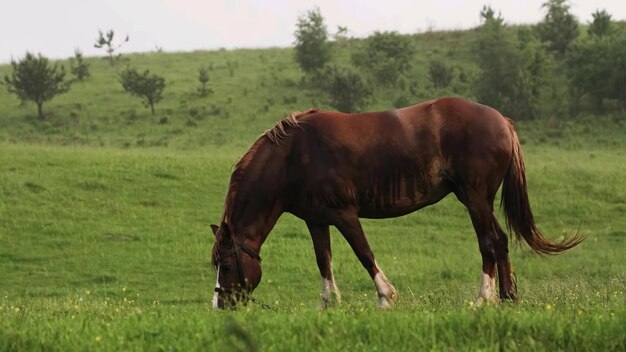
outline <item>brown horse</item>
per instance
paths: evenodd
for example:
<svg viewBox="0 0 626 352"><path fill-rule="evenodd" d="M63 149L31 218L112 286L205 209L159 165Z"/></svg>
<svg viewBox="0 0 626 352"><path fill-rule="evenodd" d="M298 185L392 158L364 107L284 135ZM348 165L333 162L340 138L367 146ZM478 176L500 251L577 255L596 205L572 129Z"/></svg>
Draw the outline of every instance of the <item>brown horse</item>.
<svg viewBox="0 0 626 352"><path fill-rule="evenodd" d="M211 225L216 238L212 255L217 277L213 306L219 308L247 299L261 280L260 248L282 213L289 212L304 220L310 232L322 281L322 307L341 298L332 273L329 225L335 226L345 238L373 280L381 308L388 308L397 298L397 291L377 265L358 218L385 218L402 216L437 202L451 192L467 208L476 233L482 258L482 282L476 304L496 301L495 277L497 268L500 299L518 300L508 255L508 239L494 215L493 203L497 191L502 183L502 203L509 228L538 253L557 253L576 246L584 239L578 236L567 237L559 243L549 242L536 228L528 199L523 159L517 135L510 121L491 107L455 98L443 98L387 112L351 114L313 110L288 116L262 135L237 163L231 176L220 226Z"/></svg>

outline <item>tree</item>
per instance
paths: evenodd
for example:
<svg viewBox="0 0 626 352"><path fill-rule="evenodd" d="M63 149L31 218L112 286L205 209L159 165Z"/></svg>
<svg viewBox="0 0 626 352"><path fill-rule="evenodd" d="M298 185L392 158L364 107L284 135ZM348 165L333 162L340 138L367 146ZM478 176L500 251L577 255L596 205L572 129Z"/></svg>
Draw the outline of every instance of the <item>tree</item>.
<svg viewBox="0 0 626 352"><path fill-rule="evenodd" d="M606 12L606 10L598 11L592 14L593 20L589 25L588 30L588 35L593 36L601 37L607 35L609 35L614 31L611 15Z"/></svg>
<svg viewBox="0 0 626 352"><path fill-rule="evenodd" d="M341 112L355 112L363 110L372 94L372 90L369 85L360 74L350 69L341 69L335 66L326 68L322 75L321 81L329 97L329 104Z"/></svg>
<svg viewBox="0 0 626 352"><path fill-rule="evenodd" d="M199 68L199 73L198 80L200 83L200 87L198 88L198 92L201 97L205 97L213 93L213 90L209 87L207 87L207 86L209 79L208 70L206 67L203 67Z"/></svg>
<svg viewBox="0 0 626 352"><path fill-rule="evenodd" d="M370 72L376 81L382 84L391 85L395 83L402 74L408 71L411 67L411 63L415 50L409 37L400 35L396 32L380 32L376 31L372 36L368 37L363 48L354 52L352 56L352 60L355 65L363 68Z"/></svg>
<svg viewBox="0 0 626 352"><path fill-rule="evenodd" d="M70 70L75 77L77 81L82 81L90 75L89 68L89 64L84 61L83 55L78 47L75 51L75 56L71 60L71 65Z"/></svg>
<svg viewBox="0 0 626 352"><path fill-rule="evenodd" d="M484 5L482 9L481 8L480 16L484 24L484 25L488 25L497 27L504 26L504 21L499 12L497 16L496 15L495 10L489 6Z"/></svg>
<svg viewBox="0 0 626 352"><path fill-rule="evenodd" d="M551 72L551 61L538 39L529 31L520 31L517 37L512 31L506 29L503 19L489 7L484 7L480 14L484 21L478 31L478 38L474 45L474 50L481 73L475 85L475 94L479 101L500 110L505 115L520 119L532 119L539 116L541 96Z"/></svg>
<svg viewBox="0 0 626 352"><path fill-rule="evenodd" d="M162 98L162 93L166 85L164 78L161 77L155 74L150 74L150 70L146 70L142 73L140 73L135 69L128 68L120 73L120 81L125 91L135 96L145 99L145 104L149 106L153 115L155 114L154 104L158 103Z"/></svg>
<svg viewBox="0 0 626 352"><path fill-rule="evenodd" d="M574 104L585 94L593 99L596 110L603 110L603 99L616 99L620 104L622 108L626 107L626 61L626 31L617 31L610 35L599 36L595 35L576 43L566 57L566 66L572 89Z"/></svg>
<svg viewBox="0 0 626 352"><path fill-rule="evenodd" d="M44 102L50 100L55 96L66 92L69 90L71 83L64 81L65 75L65 70L63 66L51 65L48 59L40 54L36 56L27 52L24 58L17 62L12 59L11 63L13 70L11 76L5 75L4 80L9 92L17 95L21 101L33 101L37 106L39 119L44 119L43 108Z"/></svg>
<svg viewBox="0 0 626 352"><path fill-rule="evenodd" d="M114 64L114 58L113 53L114 55L115 50L119 49L123 44L129 41L129 37L127 34L124 40L120 43L116 45L113 43L114 39L114 31L110 30L105 34L100 30L98 30L99 34L93 47L100 48L104 48L107 53L111 66L115 65Z"/></svg>
<svg viewBox="0 0 626 352"><path fill-rule="evenodd" d="M542 8L546 8L547 12L542 22L537 25L537 29L539 36L543 42L549 43L548 48L562 57L570 45L576 39L579 34L578 27L578 23L574 15L569 12L569 6L566 0L549 0L542 5Z"/></svg>
<svg viewBox="0 0 626 352"><path fill-rule="evenodd" d="M440 89L448 87L452 81L453 77L453 73L452 69L439 60L431 60L429 66L429 73L433 84L436 89Z"/></svg>
<svg viewBox="0 0 626 352"><path fill-rule="evenodd" d="M528 106L518 105L514 106L519 112L515 116L531 119L538 118L541 114L548 115L567 112L567 97L565 80L558 76L555 68L554 57L547 50L545 46L538 37L536 32L531 29L522 27L518 31L516 44L519 55L520 71L518 75L520 81L516 82L516 99L520 99L520 104L528 104Z"/></svg>
<svg viewBox="0 0 626 352"><path fill-rule="evenodd" d="M320 71L330 59L331 55L331 49L328 40L328 32L319 8L315 8L307 12L303 15L299 17L296 25L295 38L295 58L301 69L307 73L315 73Z"/></svg>

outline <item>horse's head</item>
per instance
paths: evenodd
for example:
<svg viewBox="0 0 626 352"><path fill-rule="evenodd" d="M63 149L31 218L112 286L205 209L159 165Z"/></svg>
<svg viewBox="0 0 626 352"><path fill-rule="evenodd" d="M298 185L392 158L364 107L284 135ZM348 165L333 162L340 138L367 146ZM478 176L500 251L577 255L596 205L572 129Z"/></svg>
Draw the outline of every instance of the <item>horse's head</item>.
<svg viewBox="0 0 626 352"><path fill-rule="evenodd" d="M226 306L234 306L238 303L247 303L249 294L257 287L261 279L261 259L256 251L239 241L233 233L229 224L222 222L220 226L214 225L210 225L216 238L212 253L212 262L217 274L217 281L213 301L213 308L223 308Z"/></svg>

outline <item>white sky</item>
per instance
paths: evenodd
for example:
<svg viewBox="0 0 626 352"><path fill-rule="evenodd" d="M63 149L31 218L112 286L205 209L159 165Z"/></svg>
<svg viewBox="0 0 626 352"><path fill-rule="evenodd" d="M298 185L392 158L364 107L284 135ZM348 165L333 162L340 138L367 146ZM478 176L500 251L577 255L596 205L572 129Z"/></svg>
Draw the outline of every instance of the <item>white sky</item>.
<svg viewBox="0 0 626 352"><path fill-rule="evenodd" d="M149 0L0 0L0 64L22 57L27 50L54 58L72 57L75 48L80 48L87 56L104 55L104 50L92 47L99 30L113 29L120 39L128 33L130 40L119 52L137 52L154 50L157 46L166 51L188 51L198 49L291 46L297 17L315 6L319 7L330 32L335 33L337 25L348 26L350 36L365 37L377 30L393 30L403 33L416 33L432 28L436 30L470 28L479 25L479 11L485 3L501 12L507 24L536 23L545 15L540 5L546 0L436 0L428 1L406 0ZM595 9L605 9L617 20L626 20L626 0L570 0L571 10L581 22L589 22Z"/></svg>

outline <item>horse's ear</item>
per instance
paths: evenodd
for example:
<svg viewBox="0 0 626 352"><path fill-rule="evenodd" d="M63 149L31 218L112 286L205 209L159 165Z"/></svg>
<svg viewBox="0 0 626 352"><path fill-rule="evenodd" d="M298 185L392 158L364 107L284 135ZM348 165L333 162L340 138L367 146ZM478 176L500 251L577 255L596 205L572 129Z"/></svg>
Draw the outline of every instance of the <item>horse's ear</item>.
<svg viewBox="0 0 626 352"><path fill-rule="evenodd" d="M232 234L229 223L222 222L220 226L221 234L221 239L222 243L226 245L230 245L232 241Z"/></svg>
<svg viewBox="0 0 626 352"><path fill-rule="evenodd" d="M231 235L230 227L229 224L223 221L222 220L220 227L222 231L223 235L223 237L230 237Z"/></svg>
<svg viewBox="0 0 626 352"><path fill-rule="evenodd" d="M212 224L210 226L213 232L214 236L217 236L217 232L219 229L218 225Z"/></svg>

